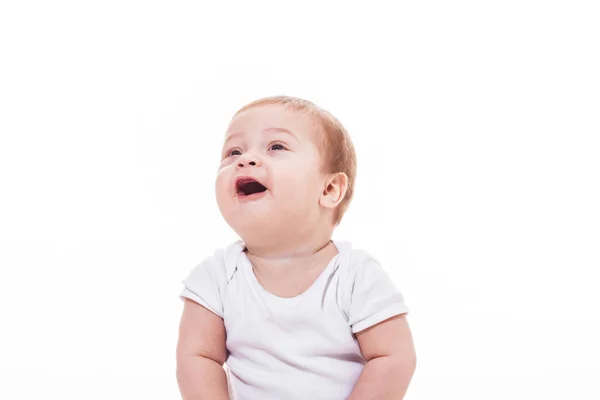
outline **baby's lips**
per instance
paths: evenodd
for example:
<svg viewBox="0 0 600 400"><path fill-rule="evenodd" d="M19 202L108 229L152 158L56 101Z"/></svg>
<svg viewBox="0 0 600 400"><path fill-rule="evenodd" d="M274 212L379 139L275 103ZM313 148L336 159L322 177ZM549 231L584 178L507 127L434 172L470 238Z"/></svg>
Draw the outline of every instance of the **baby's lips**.
<svg viewBox="0 0 600 400"><path fill-rule="evenodd" d="M268 187L263 183L259 180L253 177L247 176L241 176L243 177L239 177L235 180L235 184L234 184L236 191L240 190L241 185L246 184L250 182L257 182L268 190Z"/></svg>
<svg viewBox="0 0 600 400"><path fill-rule="evenodd" d="M241 195L239 194L248 195L267 191L268 189L265 185L261 183L258 179L250 176L243 176L236 179L234 188L236 195Z"/></svg>

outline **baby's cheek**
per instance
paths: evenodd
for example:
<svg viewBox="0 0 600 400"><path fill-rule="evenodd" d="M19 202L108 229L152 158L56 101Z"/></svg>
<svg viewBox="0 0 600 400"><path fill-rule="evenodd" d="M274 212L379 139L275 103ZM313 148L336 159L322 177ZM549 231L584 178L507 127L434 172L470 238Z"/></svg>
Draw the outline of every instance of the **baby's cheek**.
<svg viewBox="0 0 600 400"><path fill-rule="evenodd" d="M308 176L297 176L286 182L286 192L289 197L289 205L299 210L305 210L316 204L317 204L322 188L320 182Z"/></svg>
<svg viewBox="0 0 600 400"><path fill-rule="evenodd" d="M229 162L222 162L224 163L220 164L216 174L217 180L221 180L229 178L231 174L231 163Z"/></svg>
<svg viewBox="0 0 600 400"><path fill-rule="evenodd" d="M231 180L226 170L219 170L216 177L215 182L215 190L217 198L225 196L227 195L229 185L231 184Z"/></svg>

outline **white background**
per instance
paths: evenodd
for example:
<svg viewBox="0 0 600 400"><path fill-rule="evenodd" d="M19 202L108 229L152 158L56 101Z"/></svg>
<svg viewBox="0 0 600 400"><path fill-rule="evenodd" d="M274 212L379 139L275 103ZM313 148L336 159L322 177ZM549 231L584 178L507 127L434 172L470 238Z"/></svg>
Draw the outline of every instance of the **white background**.
<svg viewBox="0 0 600 400"><path fill-rule="evenodd" d="M1 399L180 399L175 378L175 348L182 303L178 297L182 280L202 258L236 238L219 214L212 192L222 136L232 113L247 102L266 95L287 94L310 99L340 118L354 139L360 161L356 197L335 238L349 240L378 256L406 298L418 357L417 370L405 399L599 399L600 339L598 279L600 236L600 44L599 13L593 1L485 1L372 3L328 2L252 2L143 1L61 2L4 1L0 7L0 393Z"/></svg>

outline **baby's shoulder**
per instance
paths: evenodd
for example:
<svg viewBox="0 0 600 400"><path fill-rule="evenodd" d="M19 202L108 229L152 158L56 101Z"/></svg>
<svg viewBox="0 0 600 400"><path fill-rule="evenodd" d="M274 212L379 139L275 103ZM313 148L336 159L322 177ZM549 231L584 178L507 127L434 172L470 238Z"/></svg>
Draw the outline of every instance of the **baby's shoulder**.
<svg viewBox="0 0 600 400"><path fill-rule="evenodd" d="M231 279L236 269L239 256L240 256L244 249L244 246L242 242L238 240L226 246L218 248L210 255L205 257L196 267L195 270L200 270L212 277L214 281L221 283L228 283Z"/></svg>
<svg viewBox="0 0 600 400"><path fill-rule="evenodd" d="M367 269L380 265L379 260L369 251L363 248L355 247L348 241L336 242L340 251L340 264L342 271L350 275L355 275Z"/></svg>
<svg viewBox="0 0 600 400"><path fill-rule="evenodd" d="M213 254L206 257L190 271L186 279L183 280L184 288L179 297L190 298L213 312L220 317L224 318L224 309L227 298L227 286L232 277L237 263L237 259L243 250L243 248L239 242L234 242L226 247L215 250Z"/></svg>

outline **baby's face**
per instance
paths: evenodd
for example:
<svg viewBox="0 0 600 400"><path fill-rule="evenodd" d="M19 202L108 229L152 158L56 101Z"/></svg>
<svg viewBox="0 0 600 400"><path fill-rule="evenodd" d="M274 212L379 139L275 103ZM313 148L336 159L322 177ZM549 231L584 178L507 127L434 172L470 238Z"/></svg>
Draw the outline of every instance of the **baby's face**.
<svg viewBox="0 0 600 400"><path fill-rule="evenodd" d="M226 133L220 164L216 180L216 195L219 208L227 223L246 241L283 241L288 236L308 230L312 224L316 224L320 216L319 201L327 177L322 172L320 154L316 144L317 135L311 116L288 109L281 105L264 105L245 110L235 116Z"/></svg>

